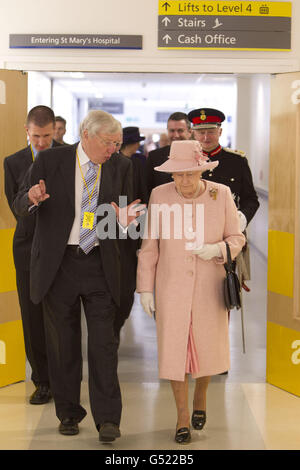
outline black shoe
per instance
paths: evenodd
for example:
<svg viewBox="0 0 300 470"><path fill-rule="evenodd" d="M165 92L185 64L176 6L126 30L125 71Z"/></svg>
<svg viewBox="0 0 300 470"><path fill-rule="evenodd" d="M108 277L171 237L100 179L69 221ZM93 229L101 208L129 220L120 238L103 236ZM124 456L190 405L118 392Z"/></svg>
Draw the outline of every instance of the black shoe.
<svg viewBox="0 0 300 470"><path fill-rule="evenodd" d="M62 420L59 426L59 432L63 435L76 435L79 433L79 429L77 421L73 418L66 418Z"/></svg>
<svg viewBox="0 0 300 470"><path fill-rule="evenodd" d="M103 442L111 442L115 440L117 438L121 436L121 434L118 425L114 423L107 422L100 425L99 432L99 440Z"/></svg>
<svg viewBox="0 0 300 470"><path fill-rule="evenodd" d="M194 410L192 416L191 422L194 429L198 430L202 430L206 422L206 412L203 410Z"/></svg>
<svg viewBox="0 0 300 470"><path fill-rule="evenodd" d="M28 403L36 405L45 404L49 402L52 397L50 390L48 386L49 385L38 385L35 391L31 396Z"/></svg>
<svg viewBox="0 0 300 470"><path fill-rule="evenodd" d="M189 429L190 428L184 427L177 430L175 436L175 441L180 444L188 444L191 440L191 434Z"/></svg>

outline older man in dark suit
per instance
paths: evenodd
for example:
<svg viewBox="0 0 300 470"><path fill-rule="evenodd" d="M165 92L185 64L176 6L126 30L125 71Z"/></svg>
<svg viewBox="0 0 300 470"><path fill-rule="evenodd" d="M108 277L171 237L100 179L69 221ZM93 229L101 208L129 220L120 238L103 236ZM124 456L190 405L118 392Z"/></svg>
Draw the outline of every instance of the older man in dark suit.
<svg viewBox="0 0 300 470"><path fill-rule="evenodd" d="M13 202L24 180L25 174L35 159L38 152L53 147L60 146L57 142L53 140L55 121L54 112L46 106L35 106L28 114L25 127L30 144L25 148L5 158L4 163L5 185L5 191L8 203L17 221L13 242L13 252L16 271L16 279L23 326L25 347L27 358L32 370L32 380L37 388L29 399L31 404L43 404L48 402L51 397L49 386L49 381L43 317L41 303L33 304L30 298L29 285L29 271L31 247L35 224L35 217L27 218L21 218L17 216L13 208Z"/></svg>
<svg viewBox="0 0 300 470"><path fill-rule="evenodd" d="M28 192L20 193L15 202L17 212L25 215L34 203L37 207L37 221L32 248L31 267L31 296L34 303L43 301L51 388L55 403L57 416L61 422L59 428L60 434L73 435L79 432L78 424L87 413L80 403L80 388L82 361L81 354L81 338L80 301L82 301L87 321L88 335L89 390L91 409L101 442L110 442L120 436L121 396L117 373L117 353L118 345L113 328L115 313L120 301L120 254L118 240L114 234L114 227L108 225L108 233L99 233L98 228L105 215L98 216L103 208L108 210L112 202L120 221L122 212L128 212L137 201L120 211L118 206L120 194L131 200L132 186L132 170L130 162L124 157L113 155L122 138L121 124L109 114L102 111L91 111L80 125L80 143L42 152L32 166L29 178L31 186ZM128 223L136 218L134 214L128 217Z"/></svg>

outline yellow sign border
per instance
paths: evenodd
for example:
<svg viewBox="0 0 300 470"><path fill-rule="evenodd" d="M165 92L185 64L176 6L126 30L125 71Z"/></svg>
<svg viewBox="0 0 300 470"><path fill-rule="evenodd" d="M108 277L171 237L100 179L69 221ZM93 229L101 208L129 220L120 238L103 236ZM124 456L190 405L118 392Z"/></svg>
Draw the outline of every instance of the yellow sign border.
<svg viewBox="0 0 300 470"><path fill-rule="evenodd" d="M222 1L212 0L208 1L204 0L193 1L171 0L159 0L158 11L159 15L171 16L172 15L181 16L185 15L218 16L258 16L267 18L268 17L292 17L292 2L257 1L253 0L231 1ZM269 8L269 13L265 14L259 13L260 8L265 6ZM207 8L212 6L212 11L204 11L204 4ZM166 9L163 7L167 2L171 6ZM247 6L251 6L251 12L246 10ZM230 10L224 10L227 6ZM179 8L184 8L180 10Z"/></svg>
<svg viewBox="0 0 300 470"><path fill-rule="evenodd" d="M158 49L161 50L203 50L208 51L212 50L227 51L266 51L285 52L289 52L292 50L290 49L282 49L262 48L229 48L201 47L203 48L197 47L170 47L166 46L166 47L159 46Z"/></svg>

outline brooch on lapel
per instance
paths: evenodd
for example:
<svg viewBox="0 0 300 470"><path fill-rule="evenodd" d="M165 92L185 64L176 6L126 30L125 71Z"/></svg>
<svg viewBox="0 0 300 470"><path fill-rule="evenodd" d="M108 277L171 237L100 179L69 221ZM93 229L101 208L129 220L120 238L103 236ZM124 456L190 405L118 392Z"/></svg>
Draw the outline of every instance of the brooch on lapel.
<svg viewBox="0 0 300 470"><path fill-rule="evenodd" d="M218 190L217 188L211 188L209 191L209 193L210 197L214 200L216 200L217 196Z"/></svg>

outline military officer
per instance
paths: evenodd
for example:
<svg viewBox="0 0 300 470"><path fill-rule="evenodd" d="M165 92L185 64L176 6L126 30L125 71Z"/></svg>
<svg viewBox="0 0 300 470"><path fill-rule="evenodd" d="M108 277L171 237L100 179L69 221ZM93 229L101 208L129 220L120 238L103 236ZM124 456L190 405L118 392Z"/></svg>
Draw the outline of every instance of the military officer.
<svg viewBox="0 0 300 470"><path fill-rule="evenodd" d="M255 214L259 206L258 197L254 188L251 171L244 153L227 148L221 147L219 140L222 133L221 123L225 120L225 116L221 111L210 108L200 108L191 111L188 115L189 120L191 121L194 138L200 142L202 146L203 152L212 161L219 160L219 165L212 171L203 172L203 178L209 180L229 186L238 209L240 218L241 229L243 232Z"/></svg>

